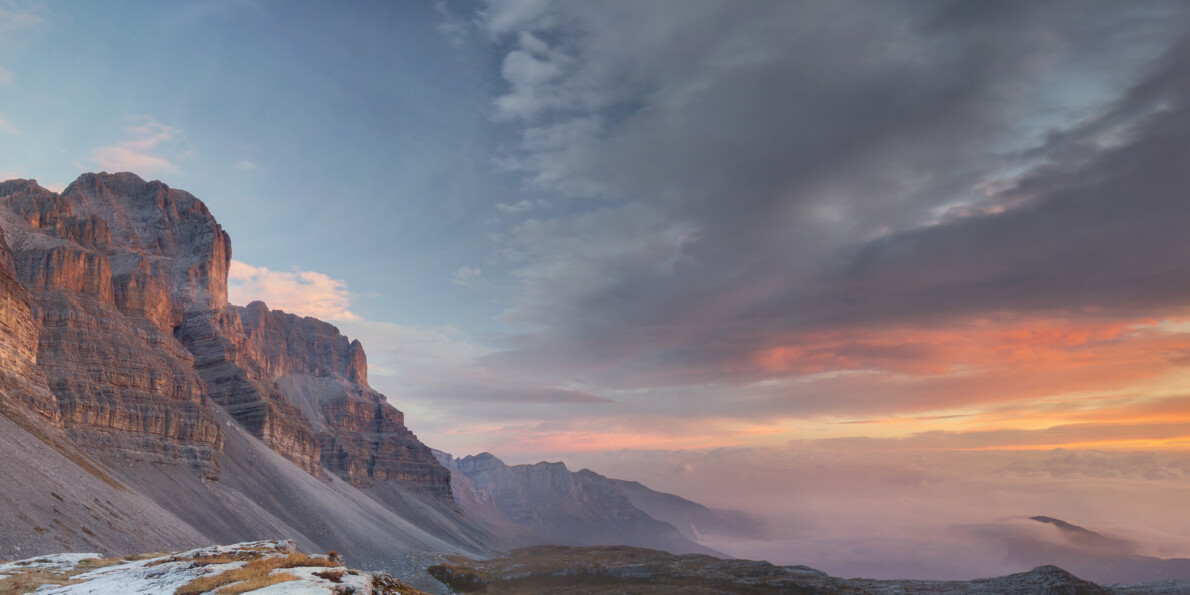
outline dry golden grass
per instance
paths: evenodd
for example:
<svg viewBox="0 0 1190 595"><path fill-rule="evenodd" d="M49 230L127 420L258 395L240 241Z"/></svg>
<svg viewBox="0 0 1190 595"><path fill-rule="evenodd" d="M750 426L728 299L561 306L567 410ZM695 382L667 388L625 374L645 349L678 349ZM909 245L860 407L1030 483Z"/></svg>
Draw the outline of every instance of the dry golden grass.
<svg viewBox="0 0 1190 595"><path fill-rule="evenodd" d="M261 557L265 550L240 550L242 551L217 553L203 556L188 557L172 556L153 561L147 565L151 566L176 562L187 562L199 566L237 562L241 562L253 560Z"/></svg>
<svg viewBox="0 0 1190 595"><path fill-rule="evenodd" d="M321 557L311 557L302 553L292 553L284 556L260 557L249 561L244 566L226 571L219 574L199 577L177 589L174 595L198 595L241 582L270 579L270 573L277 569L301 567L332 567L336 565L328 559Z"/></svg>
<svg viewBox="0 0 1190 595"><path fill-rule="evenodd" d="M76 584L80 581L71 580L67 574L50 572L43 570L31 570L0 579L0 595L20 595L34 592L43 585L65 585Z"/></svg>
<svg viewBox="0 0 1190 595"><path fill-rule="evenodd" d="M333 583L341 583L345 570L343 569L336 569L313 573L314 576L327 580Z"/></svg>
<svg viewBox="0 0 1190 595"><path fill-rule="evenodd" d="M45 585L66 585L77 584L81 581L71 580L73 576L92 570L123 563L128 559L114 558L89 558L80 560L74 568L66 571L52 571L44 569L31 569L0 579L0 595L14 595L34 592L38 587Z"/></svg>
<svg viewBox="0 0 1190 595"><path fill-rule="evenodd" d="M264 588L275 584L299 580L298 577L287 573L277 573L242 581L219 589L216 593L219 595L236 595Z"/></svg>
<svg viewBox="0 0 1190 595"><path fill-rule="evenodd" d="M82 581L74 581L72 577L88 571L124 563L144 557L128 556L123 558L82 558L72 569L59 571L40 569L18 570L19 574L0 578L0 595L14 595L26 593L32 593L44 584L78 584ZM18 563L16 565L32 565L32 563Z"/></svg>

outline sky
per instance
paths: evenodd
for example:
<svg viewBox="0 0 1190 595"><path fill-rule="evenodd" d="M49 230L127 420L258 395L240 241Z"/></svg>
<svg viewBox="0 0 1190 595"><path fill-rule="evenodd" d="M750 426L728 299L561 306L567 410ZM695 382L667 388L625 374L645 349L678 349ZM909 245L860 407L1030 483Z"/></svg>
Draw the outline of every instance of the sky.
<svg viewBox="0 0 1190 595"><path fill-rule="evenodd" d="M233 238L231 298L328 320L366 346L372 386L385 393L425 443L457 455L489 451L511 463L559 460L734 507L781 512L790 523L805 521L808 504L899 485L901 504L858 502L896 531L887 543L913 538L925 522L949 527L1031 514L1079 515L1143 538L1155 553L1190 555L1190 516L1169 505L1187 493L1190 409L1190 10L1179 2L751 1L682 0L571 2L524 0L329 3L308 1L110 2L0 0L0 180L23 176L59 191L85 171L131 171L198 195ZM744 473L787 505L721 486L731 472ZM813 487L798 480L825 465L866 470ZM839 568L875 572L881 549ZM819 549L787 545L780 557L798 563ZM843 507L822 505L810 517L844 522ZM1076 473L1055 462L1071 453L1089 457ZM1120 504L1149 501L1162 519ZM945 479L897 483L920 472ZM906 561L895 572L934 572ZM983 486L1013 486L1002 500ZM1068 493L1095 494L1077 507Z"/></svg>

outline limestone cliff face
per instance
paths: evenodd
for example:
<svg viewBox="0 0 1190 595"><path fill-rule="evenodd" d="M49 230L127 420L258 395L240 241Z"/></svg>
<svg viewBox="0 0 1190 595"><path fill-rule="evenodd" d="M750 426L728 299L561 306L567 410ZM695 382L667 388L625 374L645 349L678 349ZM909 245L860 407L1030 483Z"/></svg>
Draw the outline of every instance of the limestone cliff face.
<svg viewBox="0 0 1190 595"><path fill-rule="evenodd" d="M221 406L252 434L311 474L321 475L323 466L360 488L388 480L400 480L453 504L449 473L404 425L403 415L367 385L367 364L362 346L325 322L270 310L261 302L243 308L227 304L230 240L203 203L190 194L128 173L83 175L58 195L26 179L0 183L0 226L8 239L0 253L0 346L9 347L0 358L0 377L5 383L30 385L16 392L24 404L69 430L78 442L124 453L129 457L188 462L208 473L221 437L207 399Z"/></svg>
<svg viewBox="0 0 1190 595"><path fill-rule="evenodd" d="M189 193L171 188L158 181L145 182L132 173L114 174L84 174L67 188L62 195L79 215L94 223L96 229L107 227L110 245L119 247L121 257L115 274L155 278L162 288L168 288L175 305L183 311L197 311L224 308L227 304L227 283L231 254L230 239L202 202Z"/></svg>
<svg viewBox="0 0 1190 595"><path fill-rule="evenodd" d="M450 472L438 464L431 451L405 427L403 414L388 403L386 398L368 385L366 356L360 342L348 340L332 325L311 317L303 317L268 308L261 302L255 302L237 310L246 339L244 351L251 352L261 368L277 379L277 386L313 425L316 431L323 466L360 488L388 480L404 481L451 503Z"/></svg>
<svg viewBox="0 0 1190 595"><path fill-rule="evenodd" d="M275 378L261 366L245 332L237 309L231 305L223 308L188 313L178 331L178 337L194 356L194 367L207 383L210 396L251 433L309 473L317 475L321 473L320 448L308 419L288 401L276 386Z"/></svg>
<svg viewBox="0 0 1190 595"><path fill-rule="evenodd" d="M36 365L39 327L33 316L28 294L17 279L13 255L0 229L0 398L15 399L25 406L36 410L48 417L54 416L54 399L48 388L44 372Z"/></svg>
<svg viewBox="0 0 1190 595"><path fill-rule="evenodd" d="M86 175L60 195L42 188L32 181L12 181L0 186L0 224L4 227L12 253L12 271L25 290L37 335L36 362L45 378L51 394L23 393L22 399L53 422L66 428L78 443L117 451L131 458L188 463L205 473L212 474L212 449L219 448L220 434L206 406L205 386L193 368L190 353L173 337L171 323L179 319L185 303L162 293L150 280L131 284L128 263L156 261L155 275L166 280L175 260L197 260L196 255L130 241L128 235L117 234L110 222L144 218L142 206L129 201L101 203L89 196ZM182 218L169 223L153 222L162 235L188 223ZM109 181L126 185L145 182L124 176Z"/></svg>

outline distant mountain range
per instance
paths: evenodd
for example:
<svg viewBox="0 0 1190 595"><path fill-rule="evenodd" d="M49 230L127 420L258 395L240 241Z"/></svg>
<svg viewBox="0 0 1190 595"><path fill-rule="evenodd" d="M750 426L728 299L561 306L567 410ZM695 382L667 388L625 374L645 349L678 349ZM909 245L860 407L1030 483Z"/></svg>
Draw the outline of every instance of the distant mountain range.
<svg viewBox="0 0 1190 595"><path fill-rule="evenodd" d="M573 473L562 463L541 463L509 466L489 453L459 458L436 451L439 461L452 471L452 490L462 510L493 533L500 535L512 546L551 544L566 545L631 545L679 553L695 553L726 556L699 543L700 532L728 534L749 530L755 521L742 513L718 512L677 496L652 490L639 483L612 479L585 469Z"/></svg>
<svg viewBox="0 0 1190 595"><path fill-rule="evenodd" d="M1030 520L1053 526L1058 534L1058 540L1045 540L1016 538L1009 543L1008 561L1023 564L1029 564L1037 560L1044 560L1048 563L1059 566L1077 575L1099 583L1127 583L1168 579L1190 579L1190 559L1182 558L1166 559L1135 554L1139 545L1120 538L1110 537L1074 524L1048 516L1032 516Z"/></svg>

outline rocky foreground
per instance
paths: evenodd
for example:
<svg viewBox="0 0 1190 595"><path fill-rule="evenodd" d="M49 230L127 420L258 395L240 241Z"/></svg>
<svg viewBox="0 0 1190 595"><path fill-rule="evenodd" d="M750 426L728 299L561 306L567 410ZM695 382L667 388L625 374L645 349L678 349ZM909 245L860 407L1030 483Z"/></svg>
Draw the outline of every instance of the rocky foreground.
<svg viewBox="0 0 1190 595"><path fill-rule="evenodd" d="M362 572L344 567L336 554L313 556L298 552L290 541L264 541L225 546L215 546L174 554L156 554L104 559L97 554L76 553L47 556L0 564L0 593L79 594L153 594L198 595L209 592L224 595L251 594L350 595L427 595L382 572Z"/></svg>
<svg viewBox="0 0 1190 595"><path fill-rule="evenodd" d="M1083 580L1055 566L1042 566L1026 572L995 578L961 581L841 579L805 566L776 566L767 562L721 559L703 555L675 555L653 550L622 546L600 547L571 547L547 546L518 549L503 558L478 561L457 557L428 569L430 574L458 593L517 594L618 594L669 593L787 595L863 594L880 595L911 594L1050 595L1159 595L1190 594L1190 581L1167 581L1121 585L1100 585Z"/></svg>

